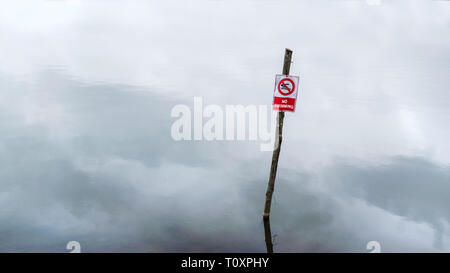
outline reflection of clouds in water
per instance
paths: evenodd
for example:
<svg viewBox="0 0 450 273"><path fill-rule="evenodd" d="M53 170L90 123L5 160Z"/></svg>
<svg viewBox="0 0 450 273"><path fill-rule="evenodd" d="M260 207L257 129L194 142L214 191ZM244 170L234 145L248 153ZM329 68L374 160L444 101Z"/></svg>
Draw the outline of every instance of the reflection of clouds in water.
<svg viewBox="0 0 450 273"><path fill-rule="evenodd" d="M450 195L450 167L436 165L424 158L403 158L394 158L390 164L386 164L375 168L356 168L353 166L344 164L335 166L333 172L327 177L337 177L340 182L340 187L352 196L365 200L369 204L383 209L400 216L408 220L430 225L435 231L435 247L448 249L448 244L444 245L444 237L449 235L447 230L447 226L450 221L450 205L449 201Z"/></svg>
<svg viewBox="0 0 450 273"><path fill-rule="evenodd" d="M294 50L292 73L301 75L297 114L286 115L283 144L272 212L272 233L277 234L275 251L365 251L367 241L379 240L383 251L427 251L448 250L447 184L449 157L448 73L450 37L441 35L448 29L449 7L422 1L394 1L379 8L343 3L304 1L290 3L293 7L279 14L275 8L279 2L206 1L202 4L154 2L81 1L79 5L23 3L11 1L1 3L0 20L0 245L0 251L64 251L68 240L79 240L86 251L265 251L261 216L271 154L259 152L259 142L174 142L170 136L170 109L177 104L192 106L193 96L203 96L205 104L269 104L271 100L274 76L281 68L283 49L288 46Z"/></svg>
<svg viewBox="0 0 450 273"><path fill-rule="evenodd" d="M259 152L258 145L247 142L173 142L170 137L170 109L175 103L126 86L96 85L91 86L65 78L62 74L47 70L31 85L0 78L5 98L16 103L17 108L2 103L1 170L0 219L1 251L63 251L68 240L78 240L86 251L265 251L263 228L261 218L271 154ZM447 213L449 171L425 159L411 157L407 158L391 158L384 166L336 161L327 167L299 172L288 166L286 158L281 158L272 212L272 231L275 235L275 251L365 251L365 244L371 240L380 241L383 251L431 251L448 250ZM287 139L283 148L287 150L293 147ZM50 88L53 82L58 88Z"/></svg>
<svg viewBox="0 0 450 273"><path fill-rule="evenodd" d="M42 65L63 67L70 76L87 83L100 82L138 86L161 97L170 97L178 103L191 105L193 96L204 96L205 104L271 104L274 75L280 72L284 46L294 49L292 73L301 75L297 113L286 116L285 138L299 149L284 149L283 155L298 168L312 167L331 161L337 156L379 161L385 156L423 156L446 164L450 163L448 135L450 121L447 112L450 55L448 51L450 39L441 34L447 31L450 8L422 1L395 1L378 8L342 2L300 1L290 3L292 8L281 13L274 9L279 3L272 1L262 3L253 1L199 1L203 4L140 1L124 4L119 1L84 1L79 6L61 5L51 8L32 2L33 8L10 0L0 12L0 70L8 75L22 75L31 81L39 79ZM24 106L31 121L60 116L66 110L49 102L47 106L55 113L33 109L33 102ZM62 128L63 118L53 118L53 134L77 134ZM48 78L48 90L53 91L57 83Z"/></svg>

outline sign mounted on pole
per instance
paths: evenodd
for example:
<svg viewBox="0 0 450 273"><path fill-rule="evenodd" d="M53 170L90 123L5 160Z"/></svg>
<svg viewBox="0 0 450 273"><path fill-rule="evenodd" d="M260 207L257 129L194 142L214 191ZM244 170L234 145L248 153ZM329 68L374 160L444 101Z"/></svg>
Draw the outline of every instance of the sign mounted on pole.
<svg viewBox="0 0 450 273"><path fill-rule="evenodd" d="M273 101L273 110L284 111L295 112L295 108L296 104L298 90L299 76L280 75L276 75L275 84L274 96Z"/></svg>

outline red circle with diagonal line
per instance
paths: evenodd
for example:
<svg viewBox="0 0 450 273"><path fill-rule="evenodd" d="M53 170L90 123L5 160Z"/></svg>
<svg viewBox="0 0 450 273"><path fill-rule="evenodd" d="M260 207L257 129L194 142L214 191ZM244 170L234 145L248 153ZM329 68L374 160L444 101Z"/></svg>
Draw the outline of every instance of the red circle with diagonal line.
<svg viewBox="0 0 450 273"><path fill-rule="evenodd" d="M285 96L287 96L293 93L295 89L295 85L293 81L292 80L288 78L285 78L281 80L278 85L278 89L279 93ZM281 88L281 86L283 86L288 90L287 92L283 92ZM292 87L290 89L285 83L286 81L290 83Z"/></svg>

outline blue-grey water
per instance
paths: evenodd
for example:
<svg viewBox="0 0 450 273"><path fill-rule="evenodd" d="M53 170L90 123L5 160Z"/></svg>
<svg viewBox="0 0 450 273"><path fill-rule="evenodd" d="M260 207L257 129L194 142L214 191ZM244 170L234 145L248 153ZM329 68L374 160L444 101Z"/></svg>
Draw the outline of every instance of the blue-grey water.
<svg viewBox="0 0 450 273"><path fill-rule="evenodd" d="M379 1L317 1L49 1L1 1L0 6L0 252L65 252L68 241L78 241L85 252L266 252L262 213L272 153L260 150L261 141L175 141L171 135L171 126L176 120L170 113L176 105L184 104L194 111L194 97L202 97L204 105L271 105L275 74L281 72L284 50L287 46L294 51L290 74L301 75L296 113L286 113L283 139L271 215L271 226L275 252L368 252L365 245L370 241L379 241L382 252L448 252L450 248L450 4L446 1Z"/></svg>

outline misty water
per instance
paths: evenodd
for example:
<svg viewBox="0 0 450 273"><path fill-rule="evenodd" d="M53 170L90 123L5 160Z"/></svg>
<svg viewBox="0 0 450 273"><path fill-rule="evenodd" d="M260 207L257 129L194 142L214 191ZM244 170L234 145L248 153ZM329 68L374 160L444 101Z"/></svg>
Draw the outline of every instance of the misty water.
<svg viewBox="0 0 450 273"><path fill-rule="evenodd" d="M0 252L65 252L68 241L78 241L85 252L267 252L262 216L272 154L261 150L261 140L173 140L171 126L178 119L170 114L176 105L185 105L194 113L194 97L202 98L203 107L216 104L225 111L225 105L271 106L275 76L281 72L285 47L293 49L291 74L301 76L296 113L286 113L282 146L271 213L271 228L274 252L367 252L368 241L379 241L382 252L450 251L450 77L450 4L444 1L383 1L378 7L363 1L283 1L290 6L279 13L280 2L272 1L126 2L96 1L38 1L26 4L14 1L0 3Z"/></svg>

